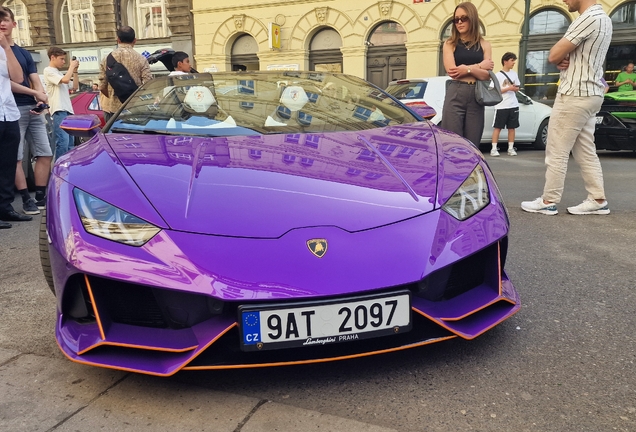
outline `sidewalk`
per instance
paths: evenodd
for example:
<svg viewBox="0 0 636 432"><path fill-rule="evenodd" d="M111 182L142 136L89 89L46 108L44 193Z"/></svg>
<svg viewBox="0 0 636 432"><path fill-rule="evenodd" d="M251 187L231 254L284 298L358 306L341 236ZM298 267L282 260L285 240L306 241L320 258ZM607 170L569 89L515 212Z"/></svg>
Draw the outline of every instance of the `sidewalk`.
<svg viewBox="0 0 636 432"><path fill-rule="evenodd" d="M229 393L217 392L168 379L85 366L61 359L55 359L0 349L0 432L44 431L147 431L151 432L196 431L229 432L326 432L389 432L394 430L278 403Z"/></svg>

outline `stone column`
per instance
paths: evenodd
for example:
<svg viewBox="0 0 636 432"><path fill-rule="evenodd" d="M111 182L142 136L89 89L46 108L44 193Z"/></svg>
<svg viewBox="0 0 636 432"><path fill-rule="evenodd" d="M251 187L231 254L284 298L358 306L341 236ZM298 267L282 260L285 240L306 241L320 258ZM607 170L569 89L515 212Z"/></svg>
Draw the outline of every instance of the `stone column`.
<svg viewBox="0 0 636 432"><path fill-rule="evenodd" d="M343 73L360 77L364 79L367 79L366 60L367 46L360 46L358 47L341 47L340 50L343 56Z"/></svg>
<svg viewBox="0 0 636 432"><path fill-rule="evenodd" d="M93 0L93 6L96 30L97 37L99 41L106 41L114 45L117 39L116 31L119 23L117 16L120 12L117 10L115 5L116 1L110 0Z"/></svg>
<svg viewBox="0 0 636 432"><path fill-rule="evenodd" d="M406 78L430 77L439 75L438 65L441 60L439 52L442 41L436 40L428 42L413 42L405 44L407 51L407 65Z"/></svg>
<svg viewBox="0 0 636 432"><path fill-rule="evenodd" d="M30 30L33 46L52 46L57 43L53 21L53 0L40 1L36 0L24 0L29 16Z"/></svg>
<svg viewBox="0 0 636 432"><path fill-rule="evenodd" d="M190 36L192 35L191 21L191 6L189 0L168 0L166 5L167 13L167 17L169 21L169 26L172 36L181 36L185 35Z"/></svg>

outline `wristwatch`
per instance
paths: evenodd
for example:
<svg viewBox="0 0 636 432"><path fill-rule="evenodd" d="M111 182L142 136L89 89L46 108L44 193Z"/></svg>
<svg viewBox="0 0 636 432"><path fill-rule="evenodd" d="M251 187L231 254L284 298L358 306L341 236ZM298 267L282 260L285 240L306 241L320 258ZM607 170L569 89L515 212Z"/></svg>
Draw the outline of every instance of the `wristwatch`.
<svg viewBox="0 0 636 432"><path fill-rule="evenodd" d="M471 72L471 70L469 66L467 69L467 73L470 74Z"/></svg>

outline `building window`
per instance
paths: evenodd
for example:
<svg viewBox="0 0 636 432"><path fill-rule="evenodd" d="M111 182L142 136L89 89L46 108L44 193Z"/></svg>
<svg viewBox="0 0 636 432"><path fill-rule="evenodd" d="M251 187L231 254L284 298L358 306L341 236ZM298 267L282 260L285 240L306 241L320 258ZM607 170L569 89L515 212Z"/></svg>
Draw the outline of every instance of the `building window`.
<svg viewBox="0 0 636 432"><path fill-rule="evenodd" d="M633 29L636 28L636 2L632 2L623 5L616 10L611 16L612 21L614 29L629 28Z"/></svg>
<svg viewBox="0 0 636 432"><path fill-rule="evenodd" d="M397 147L396 145L382 144L378 146L379 151L384 155L386 156L390 156ZM399 135L402 136L407 136L405 135Z"/></svg>
<svg viewBox="0 0 636 432"><path fill-rule="evenodd" d="M283 156L283 162L287 164L293 164L297 156L286 154L284 155Z"/></svg>
<svg viewBox="0 0 636 432"><path fill-rule="evenodd" d="M315 135L311 134L313 135L307 135L305 141L305 145L317 149L320 141L320 135Z"/></svg>
<svg viewBox="0 0 636 432"><path fill-rule="evenodd" d="M262 156L262 151L260 150L253 149L249 149L249 157L253 159L260 159Z"/></svg>
<svg viewBox="0 0 636 432"><path fill-rule="evenodd" d="M369 39L370 46L376 46L399 45L405 44L407 42L407 38L405 30L399 23L393 22L386 22L376 27Z"/></svg>
<svg viewBox="0 0 636 432"><path fill-rule="evenodd" d="M405 147L400 150L400 151L397 155L397 157L407 159L414 155L417 149Z"/></svg>
<svg viewBox="0 0 636 432"><path fill-rule="evenodd" d="M129 25L135 29L137 39L161 38L170 36L170 29L169 31L166 9L166 0L132 0L128 2L127 12Z"/></svg>
<svg viewBox="0 0 636 432"><path fill-rule="evenodd" d="M99 101L99 96L96 95L91 101L88 107L89 110L96 111L101 111L101 107Z"/></svg>
<svg viewBox="0 0 636 432"><path fill-rule="evenodd" d="M376 157L375 153L369 150L365 149L363 149L358 156L357 159L372 162L374 161Z"/></svg>
<svg viewBox="0 0 636 432"><path fill-rule="evenodd" d="M388 134L392 136L400 137L404 137L408 136L411 131L407 129L399 129L395 128L397 129L392 129Z"/></svg>
<svg viewBox="0 0 636 432"><path fill-rule="evenodd" d="M291 114L292 114L291 110L286 107L282 106L278 106L276 112L277 110L277 115L281 118L287 120L291 118Z"/></svg>
<svg viewBox="0 0 636 432"><path fill-rule="evenodd" d="M362 172L363 171L353 168L349 168L346 172L347 175L352 176L357 176L361 174Z"/></svg>
<svg viewBox="0 0 636 432"><path fill-rule="evenodd" d="M559 72L555 65L548 62L548 55L552 46L562 38L570 23L570 18L560 11L545 8L529 18L529 33L528 50L526 57L526 68L523 72L525 76L524 93L535 100L554 100L556 94L559 77Z"/></svg>
<svg viewBox="0 0 636 432"><path fill-rule="evenodd" d="M368 173L364 176L367 179L371 180L375 180L380 178L383 177L383 174L375 173L370 173L372 172Z"/></svg>
<svg viewBox="0 0 636 432"><path fill-rule="evenodd" d="M353 117L364 121L368 121L370 117L372 112L370 109L360 106L356 106L355 111L354 109Z"/></svg>
<svg viewBox="0 0 636 432"><path fill-rule="evenodd" d="M3 3L3 6L12 10L14 14L14 18L17 25L12 34L13 42L20 46L32 46L32 41L30 35L28 15L25 4L20 0L10 0Z"/></svg>
<svg viewBox="0 0 636 432"><path fill-rule="evenodd" d="M93 9L91 0L64 0L61 10L62 28L62 38L64 43L71 43L97 41L97 37L95 31Z"/></svg>
<svg viewBox="0 0 636 432"><path fill-rule="evenodd" d="M299 144L300 138L300 134L286 134L284 139L285 143L298 144Z"/></svg>
<svg viewBox="0 0 636 432"><path fill-rule="evenodd" d="M538 13L530 18L529 25L529 35L540 35L557 33L563 35L569 26L569 21L561 12L553 10L547 10Z"/></svg>
<svg viewBox="0 0 636 432"><path fill-rule="evenodd" d="M340 50L342 46L342 40L338 32L331 28L325 28L317 33L312 39L310 45L310 52L309 56L310 70L324 72L342 73L342 54Z"/></svg>
<svg viewBox="0 0 636 432"><path fill-rule="evenodd" d="M254 80L239 80L238 83L238 92L244 94L254 95L255 91L255 84Z"/></svg>
<svg viewBox="0 0 636 432"><path fill-rule="evenodd" d="M319 94L306 91L306 94L308 98L310 103L315 103L318 101L319 95Z"/></svg>
<svg viewBox="0 0 636 432"><path fill-rule="evenodd" d="M300 125L305 126L310 126L313 118L311 115L306 113L302 111L299 111L297 116L297 120ZM316 143L316 148L317 146L317 141Z"/></svg>
<svg viewBox="0 0 636 432"><path fill-rule="evenodd" d="M301 165L308 167L310 167L313 165L314 161L313 159L309 158L301 158L301 162L300 160Z"/></svg>
<svg viewBox="0 0 636 432"><path fill-rule="evenodd" d="M614 91L616 87L614 86L616 77L630 61L636 61L636 44L634 40L634 32L636 29L636 2L632 1L619 6L610 16L613 24L613 30L611 45L607 54L605 69L605 78L610 86L610 91Z"/></svg>

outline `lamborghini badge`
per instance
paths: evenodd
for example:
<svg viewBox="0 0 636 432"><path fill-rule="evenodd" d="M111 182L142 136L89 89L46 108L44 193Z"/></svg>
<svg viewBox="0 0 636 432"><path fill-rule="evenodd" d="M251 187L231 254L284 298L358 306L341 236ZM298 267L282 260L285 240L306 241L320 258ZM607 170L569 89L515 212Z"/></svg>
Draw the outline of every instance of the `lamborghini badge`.
<svg viewBox="0 0 636 432"><path fill-rule="evenodd" d="M307 245L311 253L315 255L316 257L321 258L326 254L328 244L326 239L311 239L307 241Z"/></svg>

